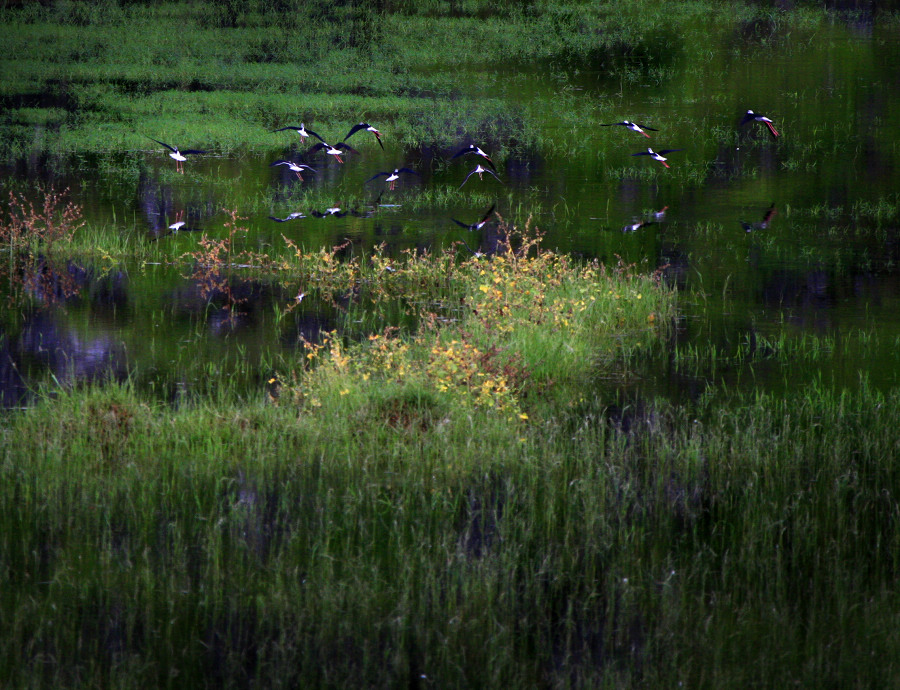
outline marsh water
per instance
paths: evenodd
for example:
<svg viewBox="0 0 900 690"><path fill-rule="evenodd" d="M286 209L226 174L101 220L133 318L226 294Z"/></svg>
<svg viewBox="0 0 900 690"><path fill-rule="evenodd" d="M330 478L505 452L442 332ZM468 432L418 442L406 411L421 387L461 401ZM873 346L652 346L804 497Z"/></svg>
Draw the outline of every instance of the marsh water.
<svg viewBox="0 0 900 690"><path fill-rule="evenodd" d="M544 247L611 264L621 261L662 275L679 290L679 317L668 345L635 367L626 385L636 395L662 394L685 400L702 394L710 382L787 391L800 384L891 387L900 384L900 263L898 170L900 39L896 26L838 21L808 35L769 35L764 27L710 38L706 52L673 50L659 68L612 80L590 65L474 65L456 73L460 93L519 102L541 134L539 146L518 147L510 140L476 142L494 155L500 179L472 177L458 189L476 162L471 155L452 159L455 150L472 142L462 130L453 148L401 148L391 137L390 123L373 123L383 131L383 151L365 131L349 140L363 152L339 162L309 159L318 171L299 180L289 170L269 166L277 158L298 158L306 148L292 132L273 133L271 149L190 157L183 176L155 142L133 152L52 158L35 155L7 166L6 174L67 186L90 224L162 245L160 261L125 264L48 263L26 281L21 301L3 313L0 365L0 398L5 406L22 405L34 381L132 375L167 398L252 362L254 372L277 371L280 354L341 325L339 310L310 298L284 313L304 287L283 276L271 282L231 276L229 297L209 290L173 259L194 250L201 234L223 237L231 208L241 215L240 247L263 253L289 239L308 250L351 242L346 252L364 252L382 243L387 254L424 250L492 251L498 238L496 220L471 230L490 208L519 225L530 224L545 233ZM373 174L404 166L419 171L391 190ZM343 138L353 121L306 123L329 140ZM748 108L771 116L780 135L776 140L761 123L739 124ZM649 138L621 127L598 127L627 119L658 128ZM673 148L668 169L636 151ZM352 212L314 217L330 205ZM684 40L703 44L704 26ZM283 222L272 220L300 211L307 217ZM169 225L184 220L181 232L168 234ZM203 134L195 142L172 142L203 147Z"/></svg>

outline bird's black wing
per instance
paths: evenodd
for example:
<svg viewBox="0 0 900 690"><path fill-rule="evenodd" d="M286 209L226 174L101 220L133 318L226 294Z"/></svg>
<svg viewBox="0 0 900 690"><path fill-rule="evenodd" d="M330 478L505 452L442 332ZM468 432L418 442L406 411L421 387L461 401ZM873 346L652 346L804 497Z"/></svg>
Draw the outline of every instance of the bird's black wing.
<svg viewBox="0 0 900 690"><path fill-rule="evenodd" d="M364 129L367 129L371 126L364 122L354 125L348 133L344 138L344 142L345 141L357 132Z"/></svg>
<svg viewBox="0 0 900 690"><path fill-rule="evenodd" d="M484 215L482 218L479 222L479 223L483 223L488 220L495 210L496 204L493 204Z"/></svg>
<svg viewBox="0 0 900 690"><path fill-rule="evenodd" d="M343 142L339 142L339 143L335 145L335 148L348 151L355 154L359 154L360 152Z"/></svg>
<svg viewBox="0 0 900 690"><path fill-rule="evenodd" d="M155 139L151 137L146 137L162 145L168 149L173 152L178 152L177 148L174 147L161 141Z"/></svg>
<svg viewBox="0 0 900 690"><path fill-rule="evenodd" d="M461 189L471 176L476 173L477 168L476 170L471 171L466 177L463 182L460 186L459 189Z"/></svg>
<svg viewBox="0 0 900 690"><path fill-rule="evenodd" d="M453 155L450 160L452 160L461 156L469 153L473 153L477 150L475 146L469 146L462 149Z"/></svg>

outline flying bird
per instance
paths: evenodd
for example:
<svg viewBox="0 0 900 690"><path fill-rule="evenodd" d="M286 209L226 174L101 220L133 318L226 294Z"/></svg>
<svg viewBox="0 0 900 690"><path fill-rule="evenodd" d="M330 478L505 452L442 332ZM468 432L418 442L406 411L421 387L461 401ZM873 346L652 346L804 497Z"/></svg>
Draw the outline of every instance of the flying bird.
<svg viewBox="0 0 900 690"><path fill-rule="evenodd" d="M656 152L651 148L649 148L645 151L632 154L632 156L638 156L647 155L660 162L667 168L671 167L666 162L667 159L664 155L672 152L684 150L682 149L666 149Z"/></svg>
<svg viewBox="0 0 900 690"><path fill-rule="evenodd" d="M344 151L356 154L359 154L359 152L343 142L340 142L333 146L323 141L314 145L308 150L307 155L312 154L322 149L326 149L326 154L334 156L336 160L340 163L344 162L341 157Z"/></svg>
<svg viewBox="0 0 900 690"><path fill-rule="evenodd" d="M381 134L379 130L365 122L364 122L354 125L345 137L343 141L349 139L352 135L361 130L365 130L371 132L375 137L382 149L384 148L381 138Z"/></svg>
<svg viewBox="0 0 900 690"><path fill-rule="evenodd" d="M740 124L742 126L750 122L763 122L769 129L773 139L777 138L779 134L774 127L771 119L763 115L756 113L752 110L748 110L744 116Z"/></svg>
<svg viewBox="0 0 900 690"><path fill-rule="evenodd" d="M631 130L639 133L650 139L650 136L643 130L654 131L658 131L657 129L625 120L625 121L614 123L601 124L600 126L624 126Z"/></svg>
<svg viewBox="0 0 900 690"><path fill-rule="evenodd" d="M400 178L400 173L410 174L419 176L419 173L409 168L404 167L402 168L394 169L393 173L383 171L377 173L368 179L366 183L370 182L375 179L383 176L387 178L385 181L389 183L389 189L394 191L397 180Z"/></svg>
<svg viewBox="0 0 900 690"><path fill-rule="evenodd" d="M306 218L306 216L301 212L293 212L284 218L280 218L272 216L269 216L269 219L280 223L287 222L292 220Z"/></svg>
<svg viewBox="0 0 900 690"><path fill-rule="evenodd" d="M743 221L739 221L743 229L748 233L752 232L756 230L766 229L777 212L775 202L773 202L766 211L761 221L754 223L750 223Z"/></svg>
<svg viewBox="0 0 900 690"><path fill-rule="evenodd" d="M347 212L342 212L340 207L331 207L326 209L322 212L318 211L312 211L311 215L317 218L321 218L333 216L336 217L343 217L347 215Z"/></svg>
<svg viewBox="0 0 900 690"><path fill-rule="evenodd" d="M659 223L664 220L668 206L665 206L658 211L653 211L646 213L644 218L639 221L635 219L633 223L625 225L622 229L623 234L624 233L634 232L644 227Z"/></svg>
<svg viewBox="0 0 900 690"><path fill-rule="evenodd" d="M450 219L456 224L470 231L480 230L488 221L493 214L495 209L495 205L494 203L477 223L467 224L454 218Z"/></svg>
<svg viewBox="0 0 900 690"><path fill-rule="evenodd" d="M471 176L477 173L480 179L484 179L482 178L483 173L488 173L492 175L502 184L502 182L498 176L491 170L482 166L481 164L478 164L476 168L468 174L459 188L460 190Z"/></svg>
<svg viewBox="0 0 900 690"><path fill-rule="evenodd" d="M151 241L157 241L170 235L177 234L180 230L188 231L197 230L198 228L187 227L187 222L183 220L184 216L184 210L181 210L176 213L175 222L174 222L167 226L168 232L164 233L153 238Z"/></svg>
<svg viewBox="0 0 900 690"><path fill-rule="evenodd" d="M303 123L299 126L287 126L274 130L273 133L282 131L291 130L296 131L303 141L311 136L318 138L321 142L325 140L314 131L306 129Z"/></svg>
<svg viewBox="0 0 900 690"><path fill-rule="evenodd" d="M475 145L469 145L459 151L451 157L451 160L466 154L473 153L485 159L493 170L496 170L496 166L488 155L479 147Z"/></svg>
<svg viewBox="0 0 900 690"><path fill-rule="evenodd" d="M177 172L184 173L183 166L183 162L187 160L186 155L201 154L208 153L204 150L188 149L181 151L176 147L150 137L146 137L160 144L170 150L169 156L176 161L176 168Z"/></svg>
<svg viewBox="0 0 900 690"><path fill-rule="evenodd" d="M301 174L303 170L308 170L314 173L316 172L314 168L305 164L300 164L285 160L278 160L270 164L270 167L279 166L286 166L297 175L298 179L302 181L303 179Z"/></svg>
<svg viewBox="0 0 900 690"><path fill-rule="evenodd" d="M622 228L622 233L629 233L634 232L642 228L646 227L650 225L656 224L657 221L651 220L643 220L638 222L632 223L627 225Z"/></svg>

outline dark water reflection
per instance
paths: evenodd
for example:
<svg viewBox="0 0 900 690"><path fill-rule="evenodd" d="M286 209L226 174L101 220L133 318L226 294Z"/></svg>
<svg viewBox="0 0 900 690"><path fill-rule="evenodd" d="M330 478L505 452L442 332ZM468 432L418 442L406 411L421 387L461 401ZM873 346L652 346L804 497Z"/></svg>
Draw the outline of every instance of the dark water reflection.
<svg viewBox="0 0 900 690"><path fill-rule="evenodd" d="M478 224L489 207L521 224L528 218L547 235L545 244L577 255L659 269L681 293L681 316L667 353L646 362L629 385L638 390L689 398L702 394L710 380L787 390L812 379L854 387L862 377L883 386L898 385L900 205L894 174L900 165L898 65L900 49L896 28L878 26L864 13L810 35L779 35L779 25L757 22L721 39L699 63L690 52L674 54L657 77L626 86L582 66L563 75L509 70L493 83L540 115L548 137L576 128L573 152L512 150L499 164L503 185L488 177L455 191L475 162L450 158L453 150L402 150L387 146L341 164L319 160L302 181L284 166L269 167L276 158L299 160L303 149L293 139L274 140L272 150L188 161L185 176L173 175L169 159L157 152L60 160L35 156L17 163L12 177L69 186L92 224L138 235L176 257L193 250L201 233L224 237L225 208L236 208L246 220L240 248L258 252L283 245L283 236L309 249L352 241L348 251L361 252L383 243L387 255L449 247L490 254L500 240L496 223ZM71 264L63 267L38 266L21 278L19 308L9 310L0 323L0 402L19 405L31 382L51 374L64 381L135 372L177 383L189 360L210 362L210 371L222 374L229 362L271 362L342 323L335 308L308 300L281 319L275 316L294 300L296 287L243 280L233 275L216 287L167 266L123 266L111 273ZM672 168L692 175L645 170L652 161L630 156L647 145L631 132L599 132L591 123L620 118L669 123L651 145L685 149ZM671 349L711 344L727 354L753 341L752 365L694 372L673 365ZM804 334L838 343L814 362L762 356L763 343ZM774 114L783 136L773 142L764 127L738 127L747 107ZM392 191L368 180L375 172L405 166L422 172ZM575 108L595 113L591 119L574 123L553 103L562 82ZM864 348L850 343L860 333L875 334Z"/></svg>

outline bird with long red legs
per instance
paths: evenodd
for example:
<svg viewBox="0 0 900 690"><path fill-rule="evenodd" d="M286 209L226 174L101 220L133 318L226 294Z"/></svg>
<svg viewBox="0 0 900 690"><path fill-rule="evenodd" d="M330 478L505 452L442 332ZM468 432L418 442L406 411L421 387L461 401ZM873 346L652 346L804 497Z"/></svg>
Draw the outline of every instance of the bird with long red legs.
<svg viewBox="0 0 900 690"><path fill-rule="evenodd" d="M468 174L459 188L460 190L472 175L478 174L479 178L483 180L483 173L488 173L495 177L501 184L503 184L499 177L491 170L485 167L480 164L478 164L475 169Z"/></svg>
<svg viewBox="0 0 900 690"><path fill-rule="evenodd" d="M270 164L270 167L279 166L286 166L290 170L295 173L299 180L303 182L302 172L305 170L315 173L315 169L308 165L286 160L278 160Z"/></svg>
<svg viewBox="0 0 900 690"><path fill-rule="evenodd" d="M647 126L639 124L626 120L625 121L614 123L601 124L600 126L623 126L631 130L641 134L650 139L650 136L643 130L653 131L655 132L660 130Z"/></svg>
<svg viewBox="0 0 900 690"><path fill-rule="evenodd" d="M398 168L391 172L382 171L375 174L373 176L366 180L366 183L370 182L380 177L386 177L385 181L389 184L389 188L392 192L394 190L397 182L400 178L400 174L410 174L420 176L420 173L408 168L404 167L402 168Z"/></svg>
<svg viewBox="0 0 900 690"><path fill-rule="evenodd" d="M303 123L299 126L285 126L272 131L277 132L291 130L295 131L301 137L301 141L304 141L311 136L319 139L319 140L324 142L324 139L314 131L306 129Z"/></svg>
<svg viewBox="0 0 900 690"><path fill-rule="evenodd" d="M740 125L742 126L751 122L763 122L769 129L773 139L776 139L779 135L773 125L773 121L769 118L752 110L748 110L741 121Z"/></svg>
<svg viewBox="0 0 900 690"><path fill-rule="evenodd" d="M189 155L204 154L208 152L204 150L190 149L181 150L177 147L155 139L151 137L146 137L160 144L170 150L169 156L176 161L176 171L184 175L183 163L187 160L186 156Z"/></svg>
<svg viewBox="0 0 900 690"><path fill-rule="evenodd" d="M357 132L363 130L370 132L374 135L383 151L384 149L383 143L381 139L381 132L374 127L365 122L361 122L353 126L343 140L344 142Z"/></svg>
<svg viewBox="0 0 900 690"><path fill-rule="evenodd" d="M660 162L667 168L671 167L665 162L669 159L665 158L665 154L683 150L684 149L665 149L658 152L655 151L651 148L649 148L645 151L632 154L632 156L641 156L645 155L649 156L655 160Z"/></svg>
<svg viewBox="0 0 900 690"><path fill-rule="evenodd" d="M489 165L494 170L496 170L496 166L486 152L476 145L472 144L460 150L451 157L451 160L470 153L482 157Z"/></svg>
<svg viewBox="0 0 900 690"><path fill-rule="evenodd" d="M359 155L359 152L355 149L343 142L340 142L334 145L331 145L323 141L314 145L307 151L307 155L310 155L320 150L325 149L326 154L334 156L338 163L343 164L343 159L341 157L345 151Z"/></svg>

